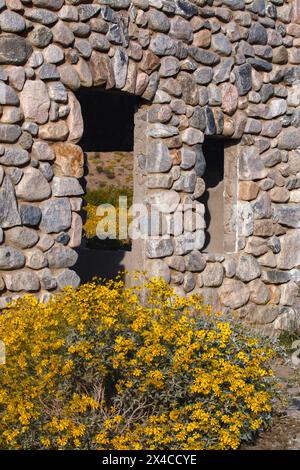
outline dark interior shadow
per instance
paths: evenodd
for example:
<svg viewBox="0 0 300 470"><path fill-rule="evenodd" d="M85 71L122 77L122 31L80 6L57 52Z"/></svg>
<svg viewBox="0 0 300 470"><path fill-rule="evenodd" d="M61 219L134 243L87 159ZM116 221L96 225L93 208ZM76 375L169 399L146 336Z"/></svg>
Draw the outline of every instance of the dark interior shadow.
<svg viewBox="0 0 300 470"><path fill-rule="evenodd" d="M124 275L124 270L130 270L130 252L119 250L110 250L92 249L86 248L84 241L81 246L76 249L79 256L77 262L73 268L79 276L83 283L91 281L93 277L99 277L107 279L113 279L119 274Z"/></svg>
<svg viewBox="0 0 300 470"><path fill-rule="evenodd" d="M134 146L134 115L137 102L137 98L132 95L120 92L108 91L96 87L94 88L82 88L76 92L76 96L80 103L84 122L84 133L79 143L82 149L86 152L132 151Z"/></svg>
<svg viewBox="0 0 300 470"><path fill-rule="evenodd" d="M209 251L209 249L215 236L221 236L221 234L212 233L215 220L212 220L212 208L214 213L214 217L223 217L223 193L219 201L216 200L216 194L215 192L224 179L224 141L221 139L205 138L203 145L203 152L206 163L206 169L203 176L206 186L206 190L199 200L199 201L203 203L205 207L205 219L206 225L204 251ZM217 203L218 207L212 207Z"/></svg>

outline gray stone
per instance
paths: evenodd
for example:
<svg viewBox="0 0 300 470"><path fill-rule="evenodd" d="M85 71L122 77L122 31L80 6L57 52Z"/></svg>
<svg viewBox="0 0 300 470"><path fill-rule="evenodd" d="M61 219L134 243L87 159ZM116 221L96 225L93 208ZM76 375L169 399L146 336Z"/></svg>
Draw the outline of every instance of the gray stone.
<svg viewBox="0 0 300 470"><path fill-rule="evenodd" d="M253 211L256 219L259 219L270 218L272 214L271 201L269 194L266 192L261 192L254 203L252 205Z"/></svg>
<svg viewBox="0 0 300 470"><path fill-rule="evenodd" d="M62 49L54 44L50 44L43 52L45 60L49 63L56 64L62 62L64 59L64 53Z"/></svg>
<svg viewBox="0 0 300 470"><path fill-rule="evenodd" d="M29 155L27 151L20 148L19 148L9 147L11 148L6 148L4 155L4 156L0 157L0 164L7 165L20 166L26 163L30 160Z"/></svg>
<svg viewBox="0 0 300 470"><path fill-rule="evenodd" d="M153 37L150 42L149 49L155 54L159 56L166 56L164 55L174 56L176 53L177 49L175 41L166 35L160 33Z"/></svg>
<svg viewBox="0 0 300 470"><path fill-rule="evenodd" d="M32 47L23 37L12 35L8 35L2 34L0 38L0 64L24 65L30 55L32 51Z"/></svg>
<svg viewBox="0 0 300 470"><path fill-rule="evenodd" d="M54 100L59 103L66 103L68 99L68 96L67 91L64 85L60 82L50 82L48 86L49 95L52 100Z"/></svg>
<svg viewBox="0 0 300 470"><path fill-rule="evenodd" d="M273 215L276 221L285 226L296 228L300 228L300 205L298 204L276 204L273 208Z"/></svg>
<svg viewBox="0 0 300 470"><path fill-rule="evenodd" d="M187 271L196 272L202 272L205 267L206 263L205 259L202 254L197 251L194 251L190 253L184 258L185 262L185 268Z"/></svg>
<svg viewBox="0 0 300 470"><path fill-rule="evenodd" d="M24 227L14 227L6 230L6 241L9 243L14 245L18 248L25 249L30 248L36 244L39 238L38 234L35 230Z"/></svg>
<svg viewBox="0 0 300 470"><path fill-rule="evenodd" d="M190 105L195 106L199 103L199 92L197 84L195 78L188 73L184 72L181 72L178 76L177 80L181 86L182 96L182 97L186 104Z"/></svg>
<svg viewBox="0 0 300 470"><path fill-rule="evenodd" d="M250 203L248 202L242 202L240 201L238 205L237 216L237 227L239 235L248 237L249 236L253 234L254 221L254 217L253 210Z"/></svg>
<svg viewBox="0 0 300 470"><path fill-rule="evenodd" d="M0 124L0 141L4 143L13 143L17 141L21 134L21 130L20 126L16 125L4 124Z"/></svg>
<svg viewBox="0 0 300 470"><path fill-rule="evenodd" d="M267 171L261 158L257 154L257 150L253 147L244 147L240 156L240 178L243 180L257 180L265 178L267 175Z"/></svg>
<svg viewBox="0 0 300 470"><path fill-rule="evenodd" d="M204 230L200 230L195 232L186 232L183 234L175 237L174 242L175 240L174 247L174 255L185 255L194 250L199 250L203 247L205 239Z"/></svg>
<svg viewBox="0 0 300 470"><path fill-rule="evenodd" d="M70 89L74 91L75 91L80 88L80 79L78 74L76 70L72 65L68 64L64 64L58 67L60 76L61 82Z"/></svg>
<svg viewBox="0 0 300 470"><path fill-rule="evenodd" d="M209 83L212 81L213 73L213 69L209 67L200 67L202 68L198 68L194 73L194 76L196 80L197 84L204 85L208 84Z"/></svg>
<svg viewBox="0 0 300 470"><path fill-rule="evenodd" d="M53 64L43 64L41 68L39 70L39 78L42 80L48 81L49 80L58 80L60 77L57 67Z"/></svg>
<svg viewBox="0 0 300 470"><path fill-rule="evenodd" d="M0 104L3 105L10 105L14 106L19 104L19 99L13 88L7 85L2 82L0 82Z"/></svg>
<svg viewBox="0 0 300 470"><path fill-rule="evenodd" d="M245 133L253 134L257 134L256 135L260 133L262 129L262 125L261 122L257 119L248 118L246 124L245 129Z"/></svg>
<svg viewBox="0 0 300 470"><path fill-rule="evenodd" d="M60 268L67 268L73 266L76 262L78 258L78 254L72 249L61 245L56 245L58 246L54 246L46 253L49 265L49 268L59 269Z"/></svg>
<svg viewBox="0 0 300 470"><path fill-rule="evenodd" d="M280 252L281 250L281 242L279 237L274 236L270 238L269 238L267 242L267 246L272 250L272 252L276 254Z"/></svg>
<svg viewBox="0 0 300 470"><path fill-rule="evenodd" d="M5 177L0 188L0 228L6 228L13 227L20 224L21 222L20 216L18 211L17 204L14 187L9 177Z"/></svg>
<svg viewBox="0 0 300 470"><path fill-rule="evenodd" d="M260 23L256 22L257 23L253 23L249 30L248 41L251 44L255 44L266 45L268 40L267 32L266 30Z"/></svg>
<svg viewBox="0 0 300 470"><path fill-rule="evenodd" d="M35 22L40 23L44 25L50 25L54 24L57 20L58 19L57 15L53 12L49 11L45 9L34 8L30 8L32 9L27 10L25 14L26 18Z"/></svg>
<svg viewBox="0 0 300 470"><path fill-rule="evenodd" d="M195 61L204 65L215 65L220 62L220 58L216 53L199 48L195 47L190 47L189 49L189 53L191 56Z"/></svg>
<svg viewBox="0 0 300 470"><path fill-rule="evenodd" d="M179 132L178 128L174 126L170 126L158 123L156 123L151 126L147 132L147 135L157 139L160 138L166 138L174 136L179 134Z"/></svg>
<svg viewBox="0 0 300 470"><path fill-rule="evenodd" d="M206 168L206 164L205 159L201 145L197 145L192 148L196 153L196 160L195 169L197 176L201 177L204 173Z"/></svg>
<svg viewBox="0 0 300 470"><path fill-rule="evenodd" d="M250 293L248 287L240 281L238 281L231 279L225 279L222 286L219 290L219 294L220 298L222 304L232 309L236 309L241 307L246 304L249 299Z"/></svg>
<svg viewBox="0 0 300 470"><path fill-rule="evenodd" d="M80 21L86 21L95 16L99 12L101 7L99 5L89 4L83 4L78 6L78 10L79 16Z"/></svg>
<svg viewBox="0 0 300 470"><path fill-rule="evenodd" d="M251 90L252 86L252 82L251 73L252 69L250 64L244 64L242 65L234 68L234 73L236 81L235 84L237 88L239 95L241 96L245 95Z"/></svg>
<svg viewBox="0 0 300 470"><path fill-rule="evenodd" d="M119 47L116 50L113 61L113 66L116 84L116 88L120 88L119 89L123 88L126 82L128 67L128 57L126 53L123 49Z"/></svg>
<svg viewBox="0 0 300 470"><path fill-rule="evenodd" d="M187 170L191 168L195 165L196 161L196 152L191 149L187 147L183 147L181 150L181 162L180 167L185 170Z"/></svg>
<svg viewBox="0 0 300 470"><path fill-rule="evenodd" d="M65 47L71 46L75 39L74 35L70 29L60 20L59 20L51 30L53 35L54 41L60 44Z"/></svg>
<svg viewBox="0 0 300 470"><path fill-rule="evenodd" d="M20 95L21 106L23 110L25 118L32 120L40 124L44 124L48 119L48 114L50 106L50 99L48 93L47 88L44 82L40 80L28 80L25 84L23 90Z"/></svg>
<svg viewBox="0 0 300 470"><path fill-rule="evenodd" d="M194 277L192 273L187 273L184 275L183 284L183 288L185 292L190 292L195 288L196 284Z"/></svg>
<svg viewBox="0 0 300 470"><path fill-rule="evenodd" d="M68 198L52 198L42 203L40 207L42 211L42 219L40 225L40 229L47 233L58 233L71 227L71 210L70 203Z"/></svg>
<svg viewBox="0 0 300 470"><path fill-rule="evenodd" d="M150 149L150 154L145 157L140 157L140 165L149 173L154 173L165 172L169 171L172 166L172 159L169 153L167 146L160 141L154 141Z"/></svg>
<svg viewBox="0 0 300 470"><path fill-rule="evenodd" d="M40 287L40 283L38 278L36 274L30 271L20 271L6 274L5 275L5 281L7 289L11 291L17 292L22 291L33 292L38 291Z"/></svg>
<svg viewBox="0 0 300 470"><path fill-rule="evenodd" d="M19 107L7 106L3 108L2 121L4 123L11 124L20 123L24 118L23 112L22 111Z"/></svg>
<svg viewBox="0 0 300 470"><path fill-rule="evenodd" d="M148 15L148 27L153 30L155 31L162 32L168 32L170 28L170 22L167 16L162 12L153 9L152 11L151 9Z"/></svg>
<svg viewBox="0 0 300 470"><path fill-rule="evenodd" d="M62 6L64 2L63 0L32 0L33 5L37 7L44 7L54 11L59 10ZM77 3L79 3L78 0ZM28 2L23 2L26 3Z"/></svg>
<svg viewBox="0 0 300 470"><path fill-rule="evenodd" d="M187 0L175 0L176 8L175 13L176 11L176 14L180 15L186 18L190 18L198 14L198 10L197 6Z"/></svg>
<svg viewBox="0 0 300 470"><path fill-rule="evenodd" d="M65 269L58 275L56 279L58 288L62 289L68 286L75 288L79 287L80 283L80 279L78 275L77 275L75 271L67 269Z"/></svg>
<svg viewBox="0 0 300 470"><path fill-rule="evenodd" d="M42 48L46 47L52 41L53 35L51 31L48 27L44 26L36 26L30 33L28 37L31 43L37 47Z"/></svg>
<svg viewBox="0 0 300 470"><path fill-rule="evenodd" d="M0 246L0 269L5 270L9 270L22 268L24 266L25 262L25 257L22 252L14 248L6 246L2 246L1 248Z"/></svg>
<svg viewBox="0 0 300 470"><path fill-rule="evenodd" d="M239 259L236 272L237 277L241 280L246 282L250 281L259 277L261 273L260 266L258 262L253 256L249 255L242 255Z"/></svg>
<svg viewBox="0 0 300 470"><path fill-rule="evenodd" d="M300 263L300 235L299 230L295 230L289 233L278 239L280 244L281 251L279 253L276 248L277 254L277 267L280 269L291 269L298 266Z"/></svg>
<svg viewBox="0 0 300 470"><path fill-rule="evenodd" d="M297 148L300 147L300 136L299 129L295 127L289 127L285 129L283 129L278 138L278 147L281 149L288 150L292 150Z"/></svg>
<svg viewBox="0 0 300 470"><path fill-rule="evenodd" d="M250 58L249 57L248 62L255 70L260 71L267 72L271 72L272 70L272 64L262 59L254 58Z"/></svg>
<svg viewBox="0 0 300 470"><path fill-rule="evenodd" d="M185 261L183 257L181 256L173 256L165 258L165 260L170 268L171 268L179 272L184 272L185 270Z"/></svg>
<svg viewBox="0 0 300 470"><path fill-rule="evenodd" d="M57 287L57 283L50 270L51 269L45 268L37 272L37 274L39 278L41 286L42 289L51 290L55 289Z"/></svg>
<svg viewBox="0 0 300 470"><path fill-rule="evenodd" d="M23 17L17 13L9 10L5 10L4 12L0 14L0 24L1 30L7 32L12 33L16 33L24 31L26 26L25 21Z"/></svg>
<svg viewBox="0 0 300 470"><path fill-rule="evenodd" d="M18 144L25 150L30 150L33 144L33 139L30 133L26 132L22 132L22 133L19 139Z"/></svg>
<svg viewBox="0 0 300 470"><path fill-rule="evenodd" d="M276 137L280 132L282 128L282 124L278 121L270 121L272 122L267 121L262 123L262 130L261 134L266 137L272 137L270 138Z"/></svg>
<svg viewBox="0 0 300 470"><path fill-rule="evenodd" d="M281 291L280 304L287 306L290 306L294 305L295 301L298 296L299 292L299 288L297 284L293 281L291 281L286 284L281 285Z"/></svg>
<svg viewBox="0 0 300 470"><path fill-rule="evenodd" d="M151 101L154 97L156 93L158 87L159 81L159 73L157 72L155 72L151 74L148 84L145 90L142 94L142 98L147 99L145 100Z"/></svg>
<svg viewBox="0 0 300 470"><path fill-rule="evenodd" d="M32 158L42 161L49 161L54 160L55 157L53 149L45 142L40 141L36 141L33 145L32 150Z"/></svg>
<svg viewBox="0 0 300 470"><path fill-rule="evenodd" d="M269 284L282 284L288 282L290 279L290 273L288 272L276 270L265 270L267 271L262 271L261 280L266 283Z"/></svg>
<svg viewBox="0 0 300 470"><path fill-rule="evenodd" d="M280 150L276 149L272 149L262 154L262 159L266 167L272 167L281 162L282 159Z"/></svg>
<svg viewBox="0 0 300 470"><path fill-rule="evenodd" d="M44 233L40 233L40 238L38 243L35 247L43 251L48 251L54 244L54 240L51 236Z"/></svg>
<svg viewBox="0 0 300 470"><path fill-rule="evenodd" d="M74 44L75 48L81 56L87 59L91 56L92 50L92 48L91 43L84 39L76 39Z"/></svg>
<svg viewBox="0 0 300 470"><path fill-rule="evenodd" d="M216 84L222 83L223 82L227 80L229 80L231 71L234 64L234 60L231 58L225 58L227 59L222 59L220 63L217 67L214 68L214 80Z"/></svg>
<svg viewBox="0 0 300 470"><path fill-rule="evenodd" d="M197 129L191 128L187 128L189 129L185 129L182 134L182 141L188 145L192 146L203 142L204 140L204 136L203 132Z"/></svg>
<svg viewBox="0 0 300 470"><path fill-rule="evenodd" d="M279 313L278 306L270 305L265 305L267 306L262 306L258 309L257 307L252 311L250 316L247 316L247 321L250 323L255 324L259 324L263 325L273 323L276 318L277 318Z"/></svg>
<svg viewBox="0 0 300 470"><path fill-rule="evenodd" d="M90 37L90 43L93 49L94 49L101 52L105 52L109 51L110 48L110 44L108 40L105 35L98 33L92 33Z"/></svg>
<svg viewBox="0 0 300 470"><path fill-rule="evenodd" d="M170 77L175 75L179 72L180 68L180 62L174 57L163 57L161 60L161 66L159 72L160 76L165 77Z"/></svg>
<svg viewBox="0 0 300 470"><path fill-rule="evenodd" d="M230 42L228 38L223 34L219 33L217 34L212 35L212 46L215 51L219 54L223 55L228 56L230 55L232 51L232 47Z"/></svg>
<svg viewBox="0 0 300 470"><path fill-rule="evenodd" d="M24 169L24 174L22 179L20 183L16 187L16 192L17 196L24 200L31 201L40 201L48 198L51 194L51 189L49 184L41 172L37 169L31 167Z"/></svg>
<svg viewBox="0 0 300 470"><path fill-rule="evenodd" d="M209 287L219 287L222 283L224 275L224 271L223 267L221 263L208 263L202 274L202 278L204 283L204 286Z"/></svg>
<svg viewBox="0 0 300 470"><path fill-rule="evenodd" d="M181 40L187 42L191 42L191 41L193 37L193 31L189 21L179 17L174 17L171 21L170 36L178 40Z"/></svg>
<svg viewBox="0 0 300 470"><path fill-rule="evenodd" d="M51 181L53 177L54 172L53 174L52 166L47 162L40 162L39 165L39 169L46 179L47 181Z"/></svg>
<svg viewBox="0 0 300 470"><path fill-rule="evenodd" d="M195 188L197 177L197 173L193 170L191 171L187 171L181 172L181 175L179 179L175 181L173 185L173 189L176 191L181 191L189 193L193 193Z"/></svg>
<svg viewBox="0 0 300 470"><path fill-rule="evenodd" d="M150 193L145 200L146 203L150 204L153 210L159 210L160 212L168 214L169 213L175 212L180 202L180 195L176 191L172 190L163 190L154 192Z"/></svg>
<svg viewBox="0 0 300 470"><path fill-rule="evenodd" d="M293 309L289 307L279 307L279 312L280 314L276 319L273 324L275 330L279 330L289 332L289 333L298 331L300 326L299 313Z"/></svg>
<svg viewBox="0 0 300 470"><path fill-rule="evenodd" d="M172 255L174 250L173 241L170 239L165 239L161 238L159 239L148 239L146 245L146 253L147 257L152 259L155 258L160 258Z"/></svg>
<svg viewBox="0 0 300 470"><path fill-rule="evenodd" d="M159 175L152 175L147 178L147 187L150 189L167 189L171 188L173 182L173 178L172 175L161 175L157 174Z"/></svg>
<svg viewBox="0 0 300 470"><path fill-rule="evenodd" d="M27 204L22 204L19 210L22 224L28 226L36 226L39 224L42 215L41 210L38 206L35 206Z"/></svg>
<svg viewBox="0 0 300 470"><path fill-rule="evenodd" d="M38 270L43 268L48 265L47 259L43 252L38 249L32 249L34 250L30 250L26 251L26 266L32 269Z"/></svg>
<svg viewBox="0 0 300 470"><path fill-rule="evenodd" d="M7 169L6 173L10 178L11 180L15 185L18 184L21 179L23 175L23 171L19 168L12 167Z"/></svg>
<svg viewBox="0 0 300 470"><path fill-rule="evenodd" d="M84 192L80 184L76 178L66 177L61 177L63 176L57 177L55 176L53 179L51 187L52 187L52 192L53 196L75 196L83 194Z"/></svg>

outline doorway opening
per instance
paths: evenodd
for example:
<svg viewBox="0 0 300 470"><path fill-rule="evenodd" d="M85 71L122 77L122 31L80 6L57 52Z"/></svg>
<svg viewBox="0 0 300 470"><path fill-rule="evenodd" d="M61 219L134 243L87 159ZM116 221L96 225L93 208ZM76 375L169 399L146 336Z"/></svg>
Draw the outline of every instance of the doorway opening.
<svg viewBox="0 0 300 470"><path fill-rule="evenodd" d="M237 159L236 144L230 141L226 141L221 138L214 138L206 137L203 146L203 152L206 163L206 169L203 178L206 185L206 189L201 199L205 206L206 236L206 240L203 250L208 253L223 254L236 251L236 216L237 194Z"/></svg>
<svg viewBox="0 0 300 470"><path fill-rule="evenodd" d="M120 210L119 203L122 197L122 208L124 212L124 200L128 208L132 205L133 195L134 135L134 116L137 104L136 97L125 93L104 90L100 88L82 88L75 94L80 103L84 124L84 133L79 143L85 154L86 169L83 184L86 193L83 211L84 231L82 244L79 250L79 260L76 269L83 282L89 281L94 276L109 278L116 276L120 271L129 270L131 261L131 240L123 234L119 237L121 228L118 223ZM105 203L115 208L116 231L113 235L103 239L99 238L99 224L109 213L98 210L99 206L103 207Z"/></svg>

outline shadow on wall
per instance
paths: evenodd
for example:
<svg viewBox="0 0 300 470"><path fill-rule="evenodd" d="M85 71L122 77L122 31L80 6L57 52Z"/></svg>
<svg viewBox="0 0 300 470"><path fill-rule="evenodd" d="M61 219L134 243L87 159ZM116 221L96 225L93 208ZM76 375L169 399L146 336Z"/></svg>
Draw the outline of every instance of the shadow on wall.
<svg viewBox="0 0 300 470"><path fill-rule="evenodd" d="M203 152L206 163L206 169L203 178L205 181L206 189L200 200L205 206L206 237L205 244L203 248L206 252L223 253L224 231L224 139L206 138L203 145Z"/></svg>
<svg viewBox="0 0 300 470"><path fill-rule="evenodd" d="M101 277L107 279L112 279L117 276L117 274L127 271L131 272L132 260L131 251L115 250L88 249L83 245L76 250L79 255L78 260L74 268L77 273L80 277L82 282L87 282L91 281L93 277Z"/></svg>
<svg viewBox="0 0 300 470"><path fill-rule="evenodd" d="M79 144L84 152L132 151L134 147L134 116L137 100L135 96L120 92L104 91L100 88L81 88L76 94L81 106L84 123L84 134Z"/></svg>

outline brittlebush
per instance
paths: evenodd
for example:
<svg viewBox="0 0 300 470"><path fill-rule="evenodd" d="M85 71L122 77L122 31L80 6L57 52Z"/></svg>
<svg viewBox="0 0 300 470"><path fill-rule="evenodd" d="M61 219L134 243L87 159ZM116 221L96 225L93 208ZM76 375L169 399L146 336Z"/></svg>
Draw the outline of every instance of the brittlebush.
<svg viewBox="0 0 300 470"><path fill-rule="evenodd" d="M202 449L234 449L269 423L274 389L269 363L273 354L272 350L241 327L211 312L211 308L203 306L200 297L179 298L163 280L146 281L142 288L125 288L121 281L115 280L104 284L94 283L86 284L75 290L68 288L45 305L29 295L18 300L3 312L0 318L0 339L6 343L7 363L0 366L0 448L5 449Z"/></svg>

